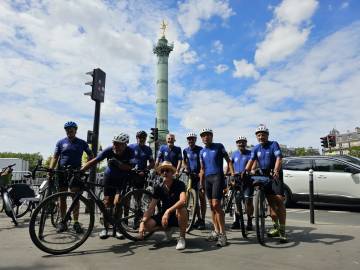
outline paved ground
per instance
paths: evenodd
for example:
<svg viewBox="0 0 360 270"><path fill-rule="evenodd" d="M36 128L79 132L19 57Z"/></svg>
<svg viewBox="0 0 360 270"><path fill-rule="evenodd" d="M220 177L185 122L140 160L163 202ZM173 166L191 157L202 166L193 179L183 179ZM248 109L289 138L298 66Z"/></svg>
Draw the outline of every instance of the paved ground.
<svg viewBox="0 0 360 270"><path fill-rule="evenodd" d="M203 240L208 232L195 231L187 238L187 249L179 252L175 250L176 241L169 244L161 242L163 234L159 232L146 242L131 242L127 240L119 240L111 238L107 240L100 240L95 233L81 248L72 253L61 256L50 256L37 249L32 243L28 234L27 221L23 219L18 228L14 228L9 219L1 212L0 217L0 269L16 270L27 269L133 269L222 269L226 268L257 269L360 269L360 212L350 212L345 209L330 210L326 209L316 210L316 225L309 224L308 210L300 208L288 210L288 231L291 241L285 245L281 245L273 240L269 241L267 247L258 245L254 234L250 234L248 239L243 239L238 231L228 232L229 246L220 249ZM228 225L232 220L227 220Z"/></svg>

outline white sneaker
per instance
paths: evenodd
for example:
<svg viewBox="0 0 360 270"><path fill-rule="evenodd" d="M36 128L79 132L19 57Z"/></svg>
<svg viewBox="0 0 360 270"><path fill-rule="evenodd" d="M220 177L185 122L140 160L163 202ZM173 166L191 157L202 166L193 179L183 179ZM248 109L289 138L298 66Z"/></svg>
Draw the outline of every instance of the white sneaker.
<svg viewBox="0 0 360 270"><path fill-rule="evenodd" d="M219 247L223 247L227 245L227 238L225 234L220 234L219 233L218 238L216 245Z"/></svg>
<svg viewBox="0 0 360 270"><path fill-rule="evenodd" d="M115 236L116 238L122 240L126 238L123 236L124 235L119 232L116 232Z"/></svg>
<svg viewBox="0 0 360 270"><path fill-rule="evenodd" d="M172 241L173 239L173 237L172 236L176 229L175 227L171 227L169 228L164 231L165 235L165 236L163 240L163 241L168 242Z"/></svg>
<svg viewBox="0 0 360 270"><path fill-rule="evenodd" d="M100 239L107 239L109 237L108 232L106 229L103 229L99 234Z"/></svg>
<svg viewBox="0 0 360 270"><path fill-rule="evenodd" d="M185 239L184 237L180 237L178 240L176 248L176 250L181 250L185 249L186 244Z"/></svg>

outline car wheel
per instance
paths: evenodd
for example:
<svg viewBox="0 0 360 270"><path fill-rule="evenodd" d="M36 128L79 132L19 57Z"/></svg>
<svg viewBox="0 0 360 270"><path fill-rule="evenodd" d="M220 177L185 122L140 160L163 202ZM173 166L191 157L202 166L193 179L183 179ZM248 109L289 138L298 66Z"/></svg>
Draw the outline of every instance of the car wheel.
<svg viewBox="0 0 360 270"><path fill-rule="evenodd" d="M293 205L294 203L292 199L292 194L288 186L285 186L284 189L284 203L286 207L289 207Z"/></svg>

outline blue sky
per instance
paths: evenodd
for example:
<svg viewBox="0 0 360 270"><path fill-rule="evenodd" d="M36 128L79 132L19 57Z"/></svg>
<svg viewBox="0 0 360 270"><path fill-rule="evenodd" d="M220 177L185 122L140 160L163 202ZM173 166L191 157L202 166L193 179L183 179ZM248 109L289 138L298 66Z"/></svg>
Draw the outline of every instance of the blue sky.
<svg viewBox="0 0 360 270"><path fill-rule="evenodd" d="M124 131L129 133L133 142L138 129L149 130L155 121L155 99L156 57L151 51L160 35L160 23L164 18L169 25L166 38L175 45L169 60L169 129L176 134L178 145L185 146L184 134L189 131L197 132L205 126L215 130L215 140L224 143L229 150L234 148L234 138L240 135L247 136L250 143L255 143L254 127L262 122L270 128L271 138L289 146L320 146L319 138L335 127L342 132L359 127L360 99L358 87L360 83L360 2L353 0L284 0L280 1L216 0L148 1L141 0L115 1L86 0L68 1L6 0L0 2L0 76L1 112L0 151L41 152L45 157L51 154L58 139L64 136L63 123L71 119L79 123L79 137L85 137L87 130L92 128L94 103L82 93L90 91L84 84L89 79L85 72L100 66L107 74L105 102L102 106L100 140L102 145L108 145L115 134Z"/></svg>

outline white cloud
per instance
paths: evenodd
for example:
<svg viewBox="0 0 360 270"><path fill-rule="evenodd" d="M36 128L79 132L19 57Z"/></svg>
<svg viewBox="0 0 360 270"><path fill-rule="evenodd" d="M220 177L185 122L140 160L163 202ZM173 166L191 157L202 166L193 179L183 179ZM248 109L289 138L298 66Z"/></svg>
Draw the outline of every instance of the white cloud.
<svg viewBox="0 0 360 270"><path fill-rule="evenodd" d="M282 60L300 48L307 40L311 30L310 19L318 7L318 2L315 0L305 0L301 1L293 0L284 0L281 4L274 9L274 18L268 23L266 35L263 41L258 44L255 54L255 62L258 67L265 67L274 62Z"/></svg>
<svg viewBox="0 0 360 270"><path fill-rule="evenodd" d="M186 36L190 37L193 35L201 28L203 21L208 20L212 17L216 16L221 18L224 20L228 19L231 16L235 14L229 5L228 0L186 0L183 2L179 2L179 9L178 20Z"/></svg>
<svg viewBox="0 0 360 270"><path fill-rule="evenodd" d="M346 1L342 3L340 8L342 9L346 9L349 5L349 2Z"/></svg>
<svg viewBox="0 0 360 270"><path fill-rule="evenodd" d="M62 126L65 121L72 120L79 122L79 136L84 137L88 129L92 129L94 102L82 93L90 91L90 87L83 84L91 78L84 73L93 68L100 67L107 73L105 101L101 106L100 142L111 142L111 137L122 130L133 134L138 127L149 128L153 125L155 99L156 57L152 52L153 46L160 32L159 28L161 20L165 18L169 25L166 35L169 41L174 41L175 47L169 59L169 66L174 73L169 76L170 84L176 83L185 68L183 63L195 63L198 59L197 54L191 49L189 44L181 38L179 25L170 18L175 18L176 10L163 10L161 4L147 1L124 1L111 3L99 0L62 1L58 0L48 2L40 1L22 2L0 1L0 43L5 45L0 47L0 95L6 98L0 108L7 113L0 114L0 121L7 124L2 125L0 147L3 151L36 151L48 156L52 152L55 141L64 135ZM30 143L34 138L42 144ZM23 139L25 133L29 139Z"/></svg>
<svg viewBox="0 0 360 270"><path fill-rule="evenodd" d="M215 71L217 74L221 74L227 71L229 68L227 65L223 64L218 64L220 65L215 66Z"/></svg>
<svg viewBox="0 0 360 270"><path fill-rule="evenodd" d="M308 146L319 147L319 138L324 135L335 125L340 130L352 129L359 124L360 107L358 105L360 101L357 85L360 85L360 21L329 36L318 43L299 52L286 64L270 71L260 78L258 82L250 87L241 96L231 95L222 90L210 89L201 89L188 92L190 98L185 98L185 103L180 110L184 112L181 118L181 123L186 130L198 130L202 127L209 126L215 130L215 140L222 142L230 149L235 149L234 137L240 135L247 136L250 143L256 143L253 132L256 125L264 122L270 129L271 138L291 146ZM206 105L206 111L199 105L199 100Z"/></svg>
<svg viewBox="0 0 360 270"><path fill-rule="evenodd" d="M217 53L220 54L223 52L223 45L220 40L217 40L212 43L212 47L211 52Z"/></svg>
<svg viewBox="0 0 360 270"><path fill-rule="evenodd" d="M244 77L254 78L257 79L259 78L259 74L256 70L255 66L253 64L249 63L244 59L240 60L234 60L233 63L235 67L235 71L233 73L233 77L239 78Z"/></svg>
<svg viewBox="0 0 360 270"><path fill-rule="evenodd" d="M206 65L204 64L199 64L197 67L198 70L205 70L206 69Z"/></svg>

